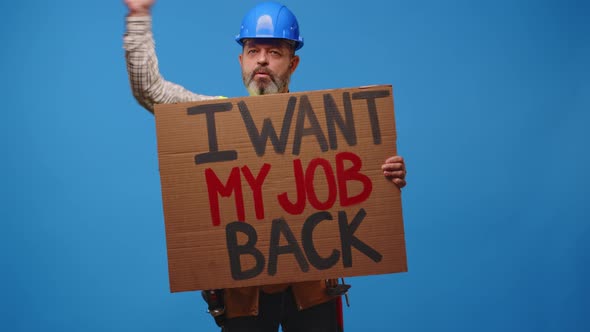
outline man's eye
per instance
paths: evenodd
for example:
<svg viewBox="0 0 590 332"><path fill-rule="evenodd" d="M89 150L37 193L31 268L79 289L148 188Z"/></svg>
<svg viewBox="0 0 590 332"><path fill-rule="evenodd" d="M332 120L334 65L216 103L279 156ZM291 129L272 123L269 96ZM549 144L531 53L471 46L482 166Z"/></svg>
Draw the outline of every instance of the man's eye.
<svg viewBox="0 0 590 332"><path fill-rule="evenodd" d="M251 54L255 54L257 51L258 50L252 49L251 49L246 53Z"/></svg>
<svg viewBox="0 0 590 332"><path fill-rule="evenodd" d="M271 50L270 52L271 54L276 56L280 56L281 54L280 52L275 50Z"/></svg>

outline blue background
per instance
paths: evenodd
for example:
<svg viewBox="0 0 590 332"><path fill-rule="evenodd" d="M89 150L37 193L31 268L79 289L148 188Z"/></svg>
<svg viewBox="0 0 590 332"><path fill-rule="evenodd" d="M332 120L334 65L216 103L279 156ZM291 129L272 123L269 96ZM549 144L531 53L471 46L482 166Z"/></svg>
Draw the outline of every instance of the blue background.
<svg viewBox="0 0 590 332"><path fill-rule="evenodd" d="M384 1L296 1L285 3L297 14L306 45L301 51L302 62L292 80L291 91L299 91L378 84L394 85L399 153L407 159L409 183L403 194L409 273L352 278L351 308L345 309L346 331L590 331L590 228L589 179L590 159L590 2L570 0L508 1ZM153 116L141 108L130 95L122 46L126 9L121 1L0 1L0 91L1 97L0 156L0 331L215 331L199 294L193 292L169 294L164 229ZM215 1L159 0L154 9L154 30L162 74L168 79L202 94L244 96L237 59L240 48L233 40L243 16L257 1Z"/></svg>

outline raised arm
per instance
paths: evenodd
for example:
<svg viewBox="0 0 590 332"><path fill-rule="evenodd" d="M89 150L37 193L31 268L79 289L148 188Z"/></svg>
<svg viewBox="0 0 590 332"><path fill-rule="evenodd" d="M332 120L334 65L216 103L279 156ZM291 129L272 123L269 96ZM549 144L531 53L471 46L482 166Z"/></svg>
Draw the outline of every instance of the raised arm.
<svg viewBox="0 0 590 332"><path fill-rule="evenodd" d="M155 43L153 37L151 25L151 10L156 0L124 0L129 10L126 20L126 32L124 36L124 46L126 53L127 70L133 95L140 104L152 113L155 104L195 101L220 98L221 97L208 96L194 93L177 84L165 80L159 72L158 61L155 51Z"/></svg>

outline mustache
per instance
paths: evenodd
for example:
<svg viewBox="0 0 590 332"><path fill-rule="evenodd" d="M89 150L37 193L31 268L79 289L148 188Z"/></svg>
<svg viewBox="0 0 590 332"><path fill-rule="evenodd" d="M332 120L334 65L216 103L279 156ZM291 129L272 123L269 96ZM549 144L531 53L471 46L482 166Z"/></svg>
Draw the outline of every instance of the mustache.
<svg viewBox="0 0 590 332"><path fill-rule="evenodd" d="M264 74L269 75L272 80L274 81L275 76L276 76L274 72L271 70L265 67L257 66L252 72L250 76L251 79L253 79L256 74Z"/></svg>

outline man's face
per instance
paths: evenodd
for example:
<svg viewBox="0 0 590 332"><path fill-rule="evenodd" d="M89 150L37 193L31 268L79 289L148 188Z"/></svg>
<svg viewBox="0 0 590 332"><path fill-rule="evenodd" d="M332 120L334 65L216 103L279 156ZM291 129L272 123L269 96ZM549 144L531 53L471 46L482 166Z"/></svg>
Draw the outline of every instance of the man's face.
<svg viewBox="0 0 590 332"><path fill-rule="evenodd" d="M278 39L249 39L244 44L243 51L239 58L242 70L242 76L244 84L250 95L259 95L288 92L288 88L291 74L294 72L299 62L299 57L293 54L293 49L286 41Z"/></svg>

